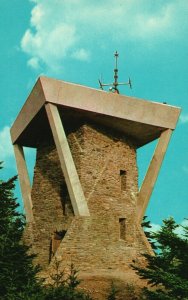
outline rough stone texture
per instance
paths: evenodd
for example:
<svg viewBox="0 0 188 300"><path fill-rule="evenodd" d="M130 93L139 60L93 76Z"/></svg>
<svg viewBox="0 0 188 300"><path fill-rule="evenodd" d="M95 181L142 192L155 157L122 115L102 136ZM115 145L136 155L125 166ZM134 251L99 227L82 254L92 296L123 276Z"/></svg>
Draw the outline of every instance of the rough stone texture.
<svg viewBox="0 0 188 300"><path fill-rule="evenodd" d="M72 208L60 166L57 152L54 145L42 143L37 150L37 155L32 192L34 223L29 225L25 233L25 239L32 244L34 252L38 253L37 263L50 270L53 265L54 257L50 260L50 247L52 234L56 231L67 231L55 254L55 258L61 261L60 267L64 269L72 262L76 268L80 270L83 277L88 273L102 274L104 272L112 277L118 274L126 274L126 280L132 272L130 265L133 260L142 263L141 253L149 251L148 243L144 235L136 223L136 206L138 190L138 172L136 162L136 151L133 143L125 137L121 137L118 133L99 128L92 125L84 124L68 132L68 140L73 157L87 202L91 217L75 217Z"/></svg>
<svg viewBox="0 0 188 300"><path fill-rule="evenodd" d="M31 195L33 206L34 222L28 224L24 237L27 243L31 244L33 252L37 253L36 263L38 263L43 267L48 266L50 259L50 251L52 235L56 231L67 230L71 222L73 215L72 206L66 188L64 177L63 177L56 149L54 145L49 145L43 144L38 147L36 161L32 191Z"/></svg>

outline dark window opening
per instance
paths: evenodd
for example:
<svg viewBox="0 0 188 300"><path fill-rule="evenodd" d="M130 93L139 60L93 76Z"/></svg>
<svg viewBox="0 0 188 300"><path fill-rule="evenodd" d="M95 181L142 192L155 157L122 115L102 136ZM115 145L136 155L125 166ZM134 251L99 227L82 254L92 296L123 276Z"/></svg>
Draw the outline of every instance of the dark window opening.
<svg viewBox="0 0 188 300"><path fill-rule="evenodd" d="M69 194L66 183L64 182L61 186L61 201L62 203L63 213L65 216L70 215L74 214L73 213L73 210Z"/></svg>
<svg viewBox="0 0 188 300"><path fill-rule="evenodd" d="M119 219L120 233L120 239L125 240L126 234L126 219L125 218L121 218Z"/></svg>
<svg viewBox="0 0 188 300"><path fill-rule="evenodd" d="M66 184L67 183L63 183L61 186L61 197L63 210L63 214L66 215L66 205L68 194L68 190Z"/></svg>
<svg viewBox="0 0 188 300"><path fill-rule="evenodd" d="M57 231L57 230L53 233L50 243L50 259L48 260L52 261L51 260L55 254L59 246L65 235L67 231L65 230Z"/></svg>
<svg viewBox="0 0 188 300"><path fill-rule="evenodd" d="M120 170L120 176L121 186L121 190L124 191L126 190L127 176L127 172L124 170Z"/></svg>

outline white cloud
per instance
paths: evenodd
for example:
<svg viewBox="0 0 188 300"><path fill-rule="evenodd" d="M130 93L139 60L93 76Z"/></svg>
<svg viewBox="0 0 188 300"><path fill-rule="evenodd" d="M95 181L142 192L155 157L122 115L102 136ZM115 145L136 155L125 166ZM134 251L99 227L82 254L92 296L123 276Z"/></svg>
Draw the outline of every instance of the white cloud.
<svg viewBox="0 0 188 300"><path fill-rule="evenodd" d="M28 66L32 67L32 68L37 70L38 69L40 68L39 58L35 57L32 57L32 58L28 60L27 65L28 63Z"/></svg>
<svg viewBox="0 0 188 300"><path fill-rule="evenodd" d="M151 225L152 227L150 231L155 232L159 231L161 227L159 224L156 224L152 223Z"/></svg>
<svg viewBox="0 0 188 300"><path fill-rule="evenodd" d="M7 169L13 169L15 173L17 173L16 162L12 143L10 133L10 127L8 126L6 126L0 130L0 161L4 162L3 166ZM36 154L36 149L24 147L24 152L26 160L26 164L27 164L30 175L31 180L32 182L33 171L35 162Z"/></svg>
<svg viewBox="0 0 188 300"><path fill-rule="evenodd" d="M39 62L45 65L51 69L61 69L60 66L67 57L72 57L84 61L88 61L90 56L91 49L103 47L105 43L108 44L113 41L117 41L123 43L130 40L145 41L146 45L155 42L181 36L181 32L187 28L188 24L187 20L188 4L188 0L174 1L136 0L104 0L100 2L81 0L32 0L34 7L31 13L30 28L27 29L21 41L21 47L31 58L27 64L35 68L39 67Z"/></svg>
<svg viewBox="0 0 188 300"><path fill-rule="evenodd" d="M13 157L14 153L13 152L13 148L10 135L10 128L9 126L5 126L0 132L0 161L5 161L11 157Z"/></svg>
<svg viewBox="0 0 188 300"><path fill-rule="evenodd" d="M184 231L183 226L186 227L184 226L188 226L188 219L187 221L186 219L182 221L180 225L182 225L178 227L175 231L175 234L176 232L179 236L183 236L184 235Z"/></svg>
<svg viewBox="0 0 188 300"><path fill-rule="evenodd" d="M184 230L183 227L188 226L188 219L184 219L175 230L175 234L176 233L181 236L185 235L184 234ZM156 232L160 230L161 229L161 225L157 224L151 223L152 228L151 229L147 228L147 231Z"/></svg>
<svg viewBox="0 0 188 300"><path fill-rule="evenodd" d="M180 123L184 124L187 123L188 123L188 114L181 114L180 117Z"/></svg>
<svg viewBox="0 0 188 300"><path fill-rule="evenodd" d="M89 51L87 51L84 49L80 49L76 51L72 54L72 56L73 58L84 61L89 61L90 57L90 55Z"/></svg>
<svg viewBox="0 0 188 300"><path fill-rule="evenodd" d="M35 34L30 30L27 30L22 40L21 45L23 50L27 53L31 55L32 57L29 64L33 67L33 60L37 60L38 68L39 66L39 61L46 64L53 69L58 68L59 62L66 56L68 49L72 47L76 40L75 34L75 30L74 26L70 26L65 24L62 24L58 26L49 31L44 28L44 30L41 30Z"/></svg>

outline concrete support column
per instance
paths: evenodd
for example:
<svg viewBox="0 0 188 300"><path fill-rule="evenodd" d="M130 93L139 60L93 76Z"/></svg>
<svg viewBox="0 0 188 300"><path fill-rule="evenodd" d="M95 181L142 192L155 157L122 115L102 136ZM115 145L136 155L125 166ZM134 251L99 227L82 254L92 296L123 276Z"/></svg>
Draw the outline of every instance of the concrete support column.
<svg viewBox="0 0 188 300"><path fill-rule="evenodd" d="M57 150L61 166L65 179L70 197L73 208L75 215L80 216L88 216L90 215L86 199L85 198L79 178L72 156L68 143L61 119L56 105L49 103L45 105L48 118L52 132L54 140Z"/></svg>
<svg viewBox="0 0 188 300"><path fill-rule="evenodd" d="M140 190L138 198L137 207L137 214L138 218L137 220L139 224L142 220L146 209L153 190L155 184L162 164L172 133L172 129L168 129L163 132L162 132L160 137L158 143L151 161L145 177L141 187Z"/></svg>
<svg viewBox="0 0 188 300"><path fill-rule="evenodd" d="M25 211L26 215L26 221L28 222L32 222L33 220L32 204L31 195L31 186L28 172L27 168L24 154L23 147L17 144L15 144L14 147L15 156L16 160L18 173L21 191L24 204Z"/></svg>

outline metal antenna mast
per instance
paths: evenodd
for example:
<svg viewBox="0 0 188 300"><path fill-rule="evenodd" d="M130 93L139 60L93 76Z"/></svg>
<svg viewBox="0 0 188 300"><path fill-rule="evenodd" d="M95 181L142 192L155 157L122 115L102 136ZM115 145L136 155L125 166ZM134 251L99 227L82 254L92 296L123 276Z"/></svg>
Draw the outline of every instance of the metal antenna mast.
<svg viewBox="0 0 188 300"><path fill-rule="evenodd" d="M114 55L115 59L114 77L114 81L113 83L105 84L107 83L102 83L102 82L100 79L99 82L100 87L103 91L103 87L108 86L110 87L109 90L115 93L118 93L119 95L119 91L118 86L121 85L129 85L130 88L132 88L132 85L130 77L128 81L129 82L118 83L118 69L117 62L119 55L117 51L116 51Z"/></svg>

